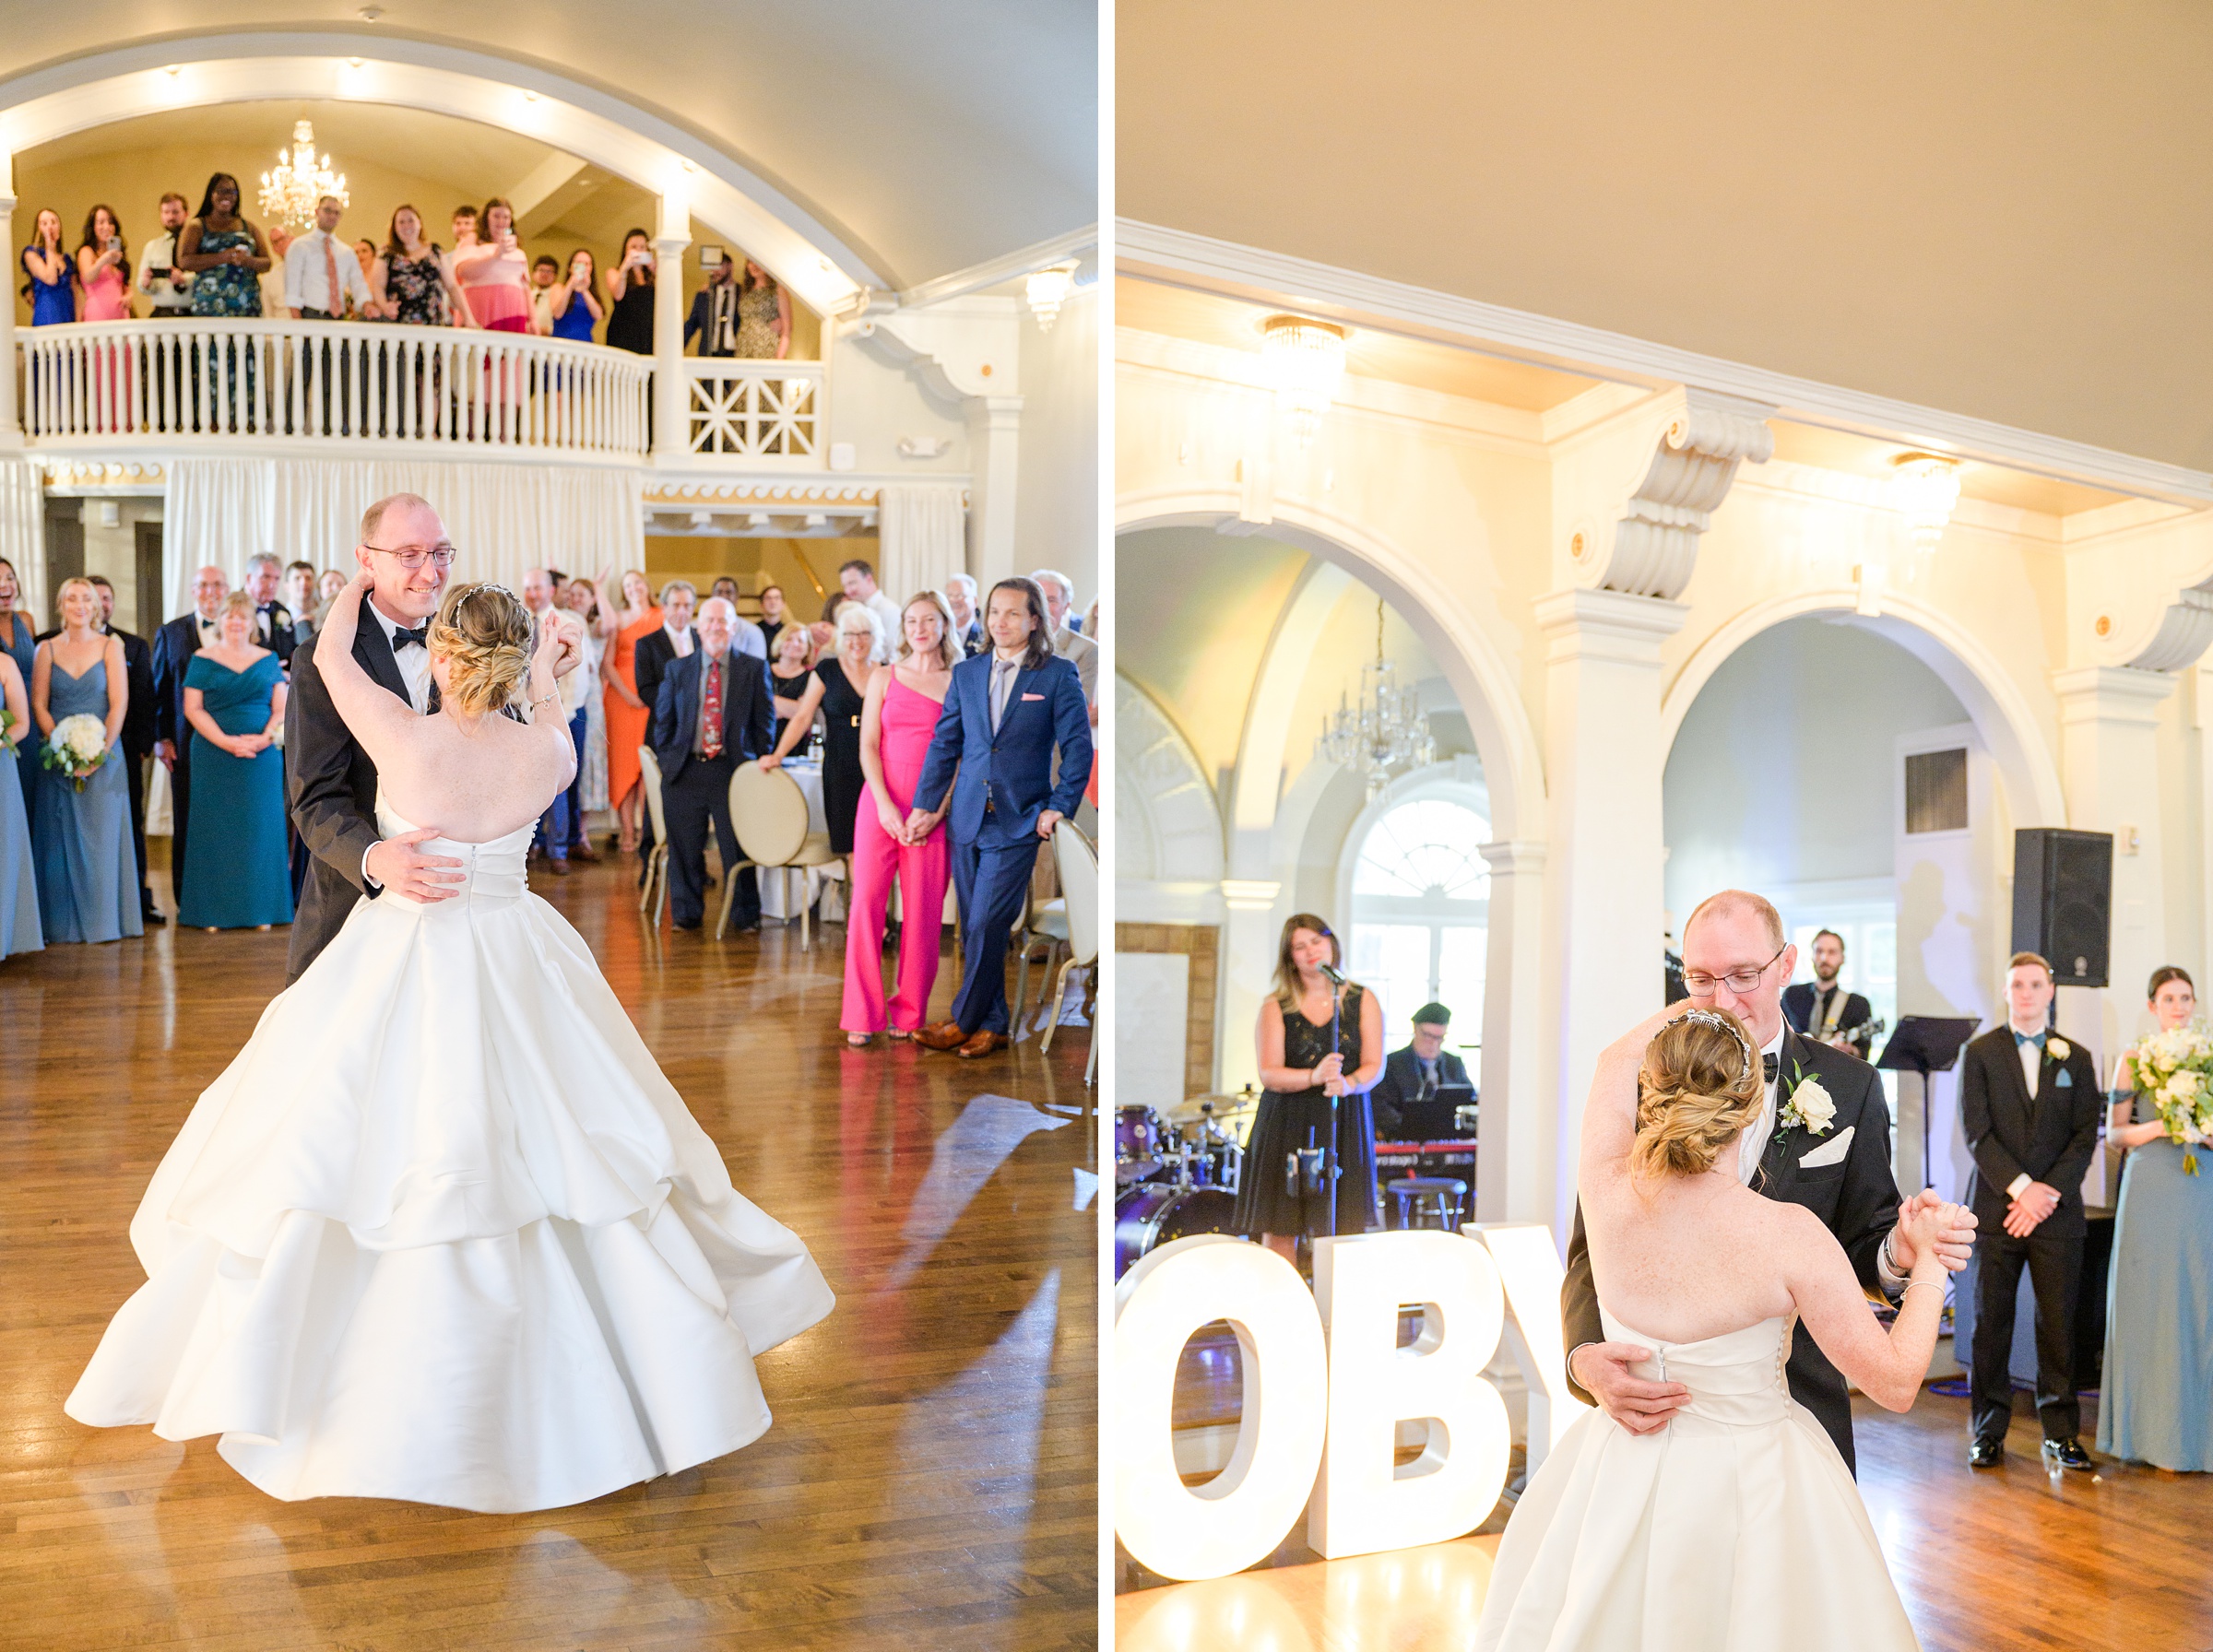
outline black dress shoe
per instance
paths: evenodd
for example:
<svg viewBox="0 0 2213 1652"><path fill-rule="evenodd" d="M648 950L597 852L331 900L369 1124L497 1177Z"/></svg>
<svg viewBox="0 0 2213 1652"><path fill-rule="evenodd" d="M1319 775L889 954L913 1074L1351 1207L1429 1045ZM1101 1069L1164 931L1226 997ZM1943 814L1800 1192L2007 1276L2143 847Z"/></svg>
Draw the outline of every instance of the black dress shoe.
<svg viewBox="0 0 2213 1652"><path fill-rule="evenodd" d="M167 922L166 916L157 910L149 908L141 913L144 926L165 926Z"/></svg>
<svg viewBox="0 0 2213 1652"><path fill-rule="evenodd" d="M2045 1440L2041 1446L2041 1457L2047 1468L2055 1465L2063 1469L2077 1471L2091 1471L2094 1468L2093 1460L2075 1436L2062 1440Z"/></svg>
<svg viewBox="0 0 2213 1652"><path fill-rule="evenodd" d="M698 921L687 922L672 920L672 926L676 931L696 932L702 929L702 924Z"/></svg>
<svg viewBox="0 0 2213 1652"><path fill-rule="evenodd" d="M2005 1456L2004 1441L2000 1438L1976 1438L1970 1445L1968 1459L1970 1469L1994 1468L2002 1465Z"/></svg>

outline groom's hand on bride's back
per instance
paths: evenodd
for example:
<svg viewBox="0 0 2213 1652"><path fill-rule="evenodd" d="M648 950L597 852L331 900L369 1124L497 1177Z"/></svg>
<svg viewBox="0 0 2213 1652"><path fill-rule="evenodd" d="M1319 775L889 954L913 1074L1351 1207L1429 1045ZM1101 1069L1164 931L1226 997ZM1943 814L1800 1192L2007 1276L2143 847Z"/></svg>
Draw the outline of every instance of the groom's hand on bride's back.
<svg viewBox="0 0 2213 1652"><path fill-rule="evenodd" d="M378 842L369 852L362 869L376 886L422 903L450 899L456 892L451 886L465 881L462 872L443 870L460 867L463 863L457 858L420 854L415 846L440 834L437 828L421 828Z"/></svg>
<svg viewBox="0 0 2213 1652"><path fill-rule="evenodd" d="M1680 1383L1649 1381L1635 1375L1630 1368L1651 1359L1651 1351L1639 1344L1608 1341L1581 1344L1570 1354L1571 1375L1598 1402L1599 1408L1627 1432L1645 1435L1664 1427L1689 1398L1689 1390Z"/></svg>

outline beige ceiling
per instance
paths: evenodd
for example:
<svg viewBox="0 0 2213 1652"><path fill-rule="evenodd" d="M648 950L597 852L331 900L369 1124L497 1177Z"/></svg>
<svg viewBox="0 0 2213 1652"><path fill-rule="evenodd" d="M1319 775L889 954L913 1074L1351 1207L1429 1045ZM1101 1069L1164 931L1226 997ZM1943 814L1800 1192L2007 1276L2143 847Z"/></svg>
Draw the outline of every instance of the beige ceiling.
<svg viewBox="0 0 2213 1652"><path fill-rule="evenodd" d="M1122 0L1117 9L1118 214L2188 466L2213 470L2213 7L2190 0L2088 6L2009 0L1781 6L1752 0L1655 6L1645 0L1560 0L1545 5L1405 0L1350 11L1333 0Z"/></svg>
<svg viewBox="0 0 2213 1652"><path fill-rule="evenodd" d="M487 0L383 0L374 30L540 64L684 125L780 189L901 287L971 266L1096 221L1096 12L1083 0L935 0L924 6L882 0L811 0L797 6L755 0L547 0L526 7ZM10 1L0 34L0 78L139 40L246 30L359 30L364 27L351 0L77 0L46 6Z"/></svg>
<svg viewBox="0 0 2213 1652"><path fill-rule="evenodd" d="M1359 376L1390 381L1527 411L1544 411L1592 387L1596 381L1488 356L1471 350L1367 328L1354 328L1347 336L1346 372ZM1116 283L1116 325L1250 352L1260 350L1261 324L1274 311L1221 295L1123 276Z"/></svg>

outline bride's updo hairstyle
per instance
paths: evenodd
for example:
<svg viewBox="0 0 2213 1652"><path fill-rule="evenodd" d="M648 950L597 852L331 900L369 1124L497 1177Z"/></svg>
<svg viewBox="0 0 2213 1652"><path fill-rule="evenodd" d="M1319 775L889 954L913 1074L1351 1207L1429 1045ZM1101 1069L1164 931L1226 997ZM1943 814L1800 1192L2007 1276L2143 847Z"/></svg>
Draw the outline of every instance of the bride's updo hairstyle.
<svg viewBox="0 0 2213 1652"><path fill-rule="evenodd" d="M532 635L531 617L522 602L504 586L482 581L450 585L429 629L429 652L448 662L448 685L442 699L459 712L477 716L505 708L528 670Z"/></svg>
<svg viewBox="0 0 2213 1652"><path fill-rule="evenodd" d="M1764 1076L1751 1041L1738 1019L1726 1010L1701 1009L1686 1012L1663 1028L1647 1047L1640 1071L1636 1135L1630 1156L1631 1174L1640 1178L1702 1174L1712 1168L1721 1151L1754 1119L1764 1101Z"/></svg>

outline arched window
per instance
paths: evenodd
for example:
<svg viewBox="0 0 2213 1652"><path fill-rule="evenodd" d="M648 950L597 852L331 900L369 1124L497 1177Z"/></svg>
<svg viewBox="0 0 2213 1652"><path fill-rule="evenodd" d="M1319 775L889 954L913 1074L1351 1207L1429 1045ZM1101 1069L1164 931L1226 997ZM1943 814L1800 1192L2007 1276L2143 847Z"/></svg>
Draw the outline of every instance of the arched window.
<svg viewBox="0 0 2213 1652"><path fill-rule="evenodd" d="M1409 1037L1409 1015L1433 998L1452 1011L1450 1045L1467 1055L1480 1041L1487 933L1489 869L1478 848L1490 838L1489 823L1473 808L1442 797L1425 796L1399 804L1376 821L1362 844L1353 874L1351 974L1379 995L1389 1044L1395 1048Z"/></svg>

